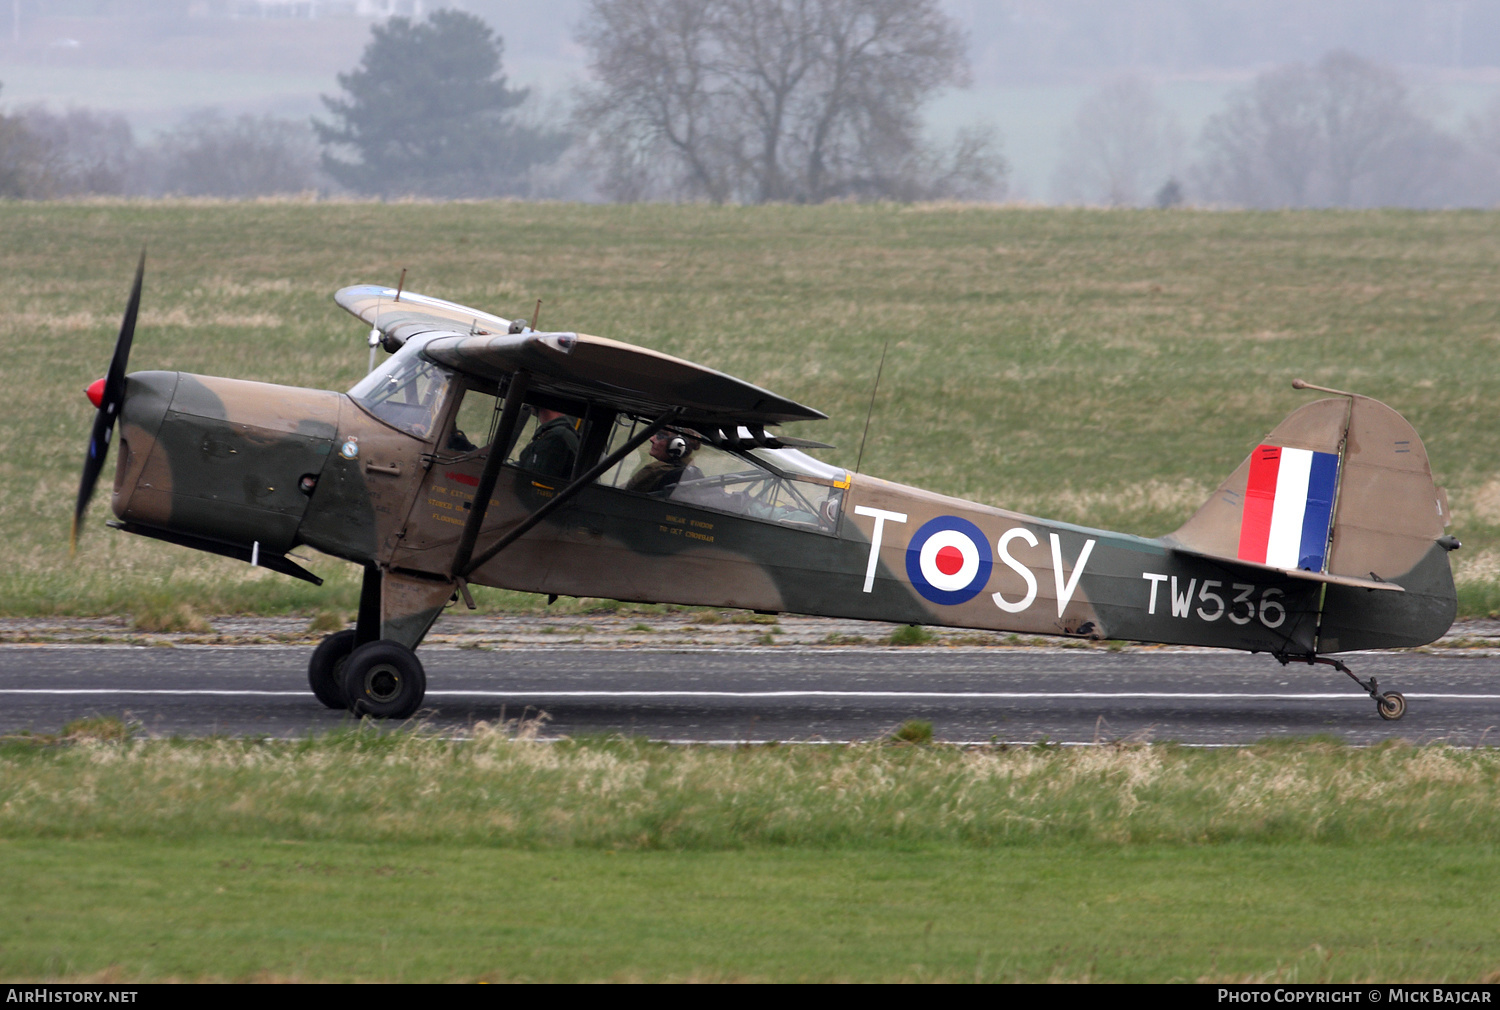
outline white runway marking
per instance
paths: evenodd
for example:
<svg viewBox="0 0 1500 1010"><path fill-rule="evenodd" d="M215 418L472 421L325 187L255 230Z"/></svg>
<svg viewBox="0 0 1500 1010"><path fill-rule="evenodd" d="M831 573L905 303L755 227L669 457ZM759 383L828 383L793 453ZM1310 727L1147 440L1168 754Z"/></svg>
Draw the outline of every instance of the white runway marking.
<svg viewBox="0 0 1500 1010"><path fill-rule="evenodd" d="M455 690L427 691L426 697L480 698L615 699L778 699L823 698L838 699L1023 700L1055 700L1078 699L1105 700L1368 700L1368 696L1353 690L1336 693L1280 693L1236 692L1228 693L1172 692L962 692L794 690L772 691L708 691L586 690L580 691L515 689L507 691L483 690ZM119 695L152 696L288 697L311 697L310 691L182 689L80 688L0 688L0 695L47 696L102 696ZM1403 692L1407 699L1465 701L1500 701L1500 694L1423 693Z"/></svg>
<svg viewBox="0 0 1500 1010"><path fill-rule="evenodd" d="M278 696L295 697L311 696L310 690L298 691L183 689L81 688L30 689L0 688L0 695L58 695L62 696L95 695L201 696L272 697Z"/></svg>
<svg viewBox="0 0 1500 1010"><path fill-rule="evenodd" d="M1368 701L1368 696L1357 692L1288 694L1246 692L1236 693L1138 692L957 692L885 691L820 691L816 690L747 692L715 691L541 691L532 692L462 691L428 691L427 697L441 695L491 697L508 697L521 694L551 698L653 698L820 698L879 699L890 698L943 700L966 699L999 700L1099 699L1268 700L1334 700L1347 698ZM1500 700L1500 695L1402 693L1409 699Z"/></svg>

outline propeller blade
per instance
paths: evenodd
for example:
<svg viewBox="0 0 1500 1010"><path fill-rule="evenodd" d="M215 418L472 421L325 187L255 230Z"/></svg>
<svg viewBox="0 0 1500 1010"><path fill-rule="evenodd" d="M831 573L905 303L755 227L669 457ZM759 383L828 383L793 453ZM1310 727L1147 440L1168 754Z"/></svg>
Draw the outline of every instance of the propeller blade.
<svg viewBox="0 0 1500 1010"><path fill-rule="evenodd" d="M125 376L134 333L140 300L146 252L142 250L132 288L106 381L101 410L109 411L112 418L123 401Z"/></svg>
<svg viewBox="0 0 1500 1010"><path fill-rule="evenodd" d="M112 432L123 404L126 371L138 313L146 253L142 250L131 292L105 382L103 394L92 426L70 533L70 555L74 553L83 516L90 502L100 473L106 461Z"/></svg>
<svg viewBox="0 0 1500 1010"><path fill-rule="evenodd" d="M87 455L85 460L73 517L70 539L70 555L75 552L78 535L83 516L90 502L97 480L107 458L108 448L113 426L111 418L107 416L104 410L100 409L96 413L90 436Z"/></svg>

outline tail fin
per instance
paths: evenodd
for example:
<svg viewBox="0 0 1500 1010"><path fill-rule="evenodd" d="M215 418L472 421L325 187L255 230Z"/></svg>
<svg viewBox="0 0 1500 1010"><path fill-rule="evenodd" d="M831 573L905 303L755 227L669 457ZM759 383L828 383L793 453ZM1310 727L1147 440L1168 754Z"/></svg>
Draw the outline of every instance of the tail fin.
<svg viewBox="0 0 1500 1010"><path fill-rule="evenodd" d="M1445 548L1436 543L1449 521L1447 494L1435 486L1424 445L1412 426L1397 412L1376 400L1355 394L1342 394L1303 406L1283 420L1184 525L1163 541L1185 551L1331 583L1325 599L1321 652L1430 641L1448 629L1457 605ZM1401 586L1403 594L1366 591Z"/></svg>
<svg viewBox="0 0 1500 1010"><path fill-rule="evenodd" d="M1320 400L1298 409L1276 427L1185 525L1166 538L1172 544L1197 553L1284 568L1395 582L1422 559L1449 521L1446 494L1435 486L1424 445L1412 426L1395 411L1376 400L1354 393Z"/></svg>

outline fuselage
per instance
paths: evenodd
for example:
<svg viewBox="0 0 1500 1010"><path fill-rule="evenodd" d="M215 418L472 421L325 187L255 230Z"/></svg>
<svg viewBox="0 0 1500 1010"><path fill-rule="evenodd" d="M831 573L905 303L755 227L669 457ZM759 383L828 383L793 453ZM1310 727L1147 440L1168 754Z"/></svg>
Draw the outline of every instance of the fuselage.
<svg viewBox="0 0 1500 1010"><path fill-rule="evenodd" d="M726 462L662 495L632 491L618 474L583 488L560 509L467 577L474 583L538 593L738 608L1038 634L1226 647L1295 656L1426 643L1446 631L1454 614L1453 583L1445 552L1435 545L1408 571L1377 573L1406 591L1378 592L1313 582L1178 551L1168 542L1053 522L822 466L797 453L721 451ZM145 372L129 376L112 508L129 523L281 554L301 544L356 563L438 580L448 580L489 449L451 449L458 397L435 387L422 423L376 416L357 396L181 373ZM479 533L480 547L514 527L571 482L509 463L502 467Z"/></svg>

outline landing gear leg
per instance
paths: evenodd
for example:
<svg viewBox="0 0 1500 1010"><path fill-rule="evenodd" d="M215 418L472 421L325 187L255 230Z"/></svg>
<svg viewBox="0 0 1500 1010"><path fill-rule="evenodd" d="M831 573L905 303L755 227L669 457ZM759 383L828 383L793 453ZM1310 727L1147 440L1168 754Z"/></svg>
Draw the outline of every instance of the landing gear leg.
<svg viewBox="0 0 1500 1010"><path fill-rule="evenodd" d="M1368 681L1362 680L1340 660L1322 657L1309 657L1306 661L1310 664L1330 665L1348 676L1377 703L1377 712L1383 720L1394 721L1401 719L1406 711L1406 700L1400 692L1380 692L1376 678L1372 676ZM1288 661L1283 657L1283 666Z"/></svg>
<svg viewBox="0 0 1500 1010"><path fill-rule="evenodd" d="M341 709L349 707L344 691L344 667L351 653L360 646L376 641L380 638L380 606L382 579L380 570L374 566L366 566L364 573L356 627L326 636L319 644L310 658L308 670L309 684L313 693L319 702L331 709Z"/></svg>
<svg viewBox="0 0 1500 1010"><path fill-rule="evenodd" d="M454 592L454 580L386 570L370 565L365 571L354 643L340 672L342 695L353 715L387 719L406 719L418 712L427 690L424 668L414 652Z"/></svg>
<svg viewBox="0 0 1500 1010"><path fill-rule="evenodd" d="M368 644L380 639L382 578L382 574L379 568L371 564L364 569L356 626L356 646Z"/></svg>

